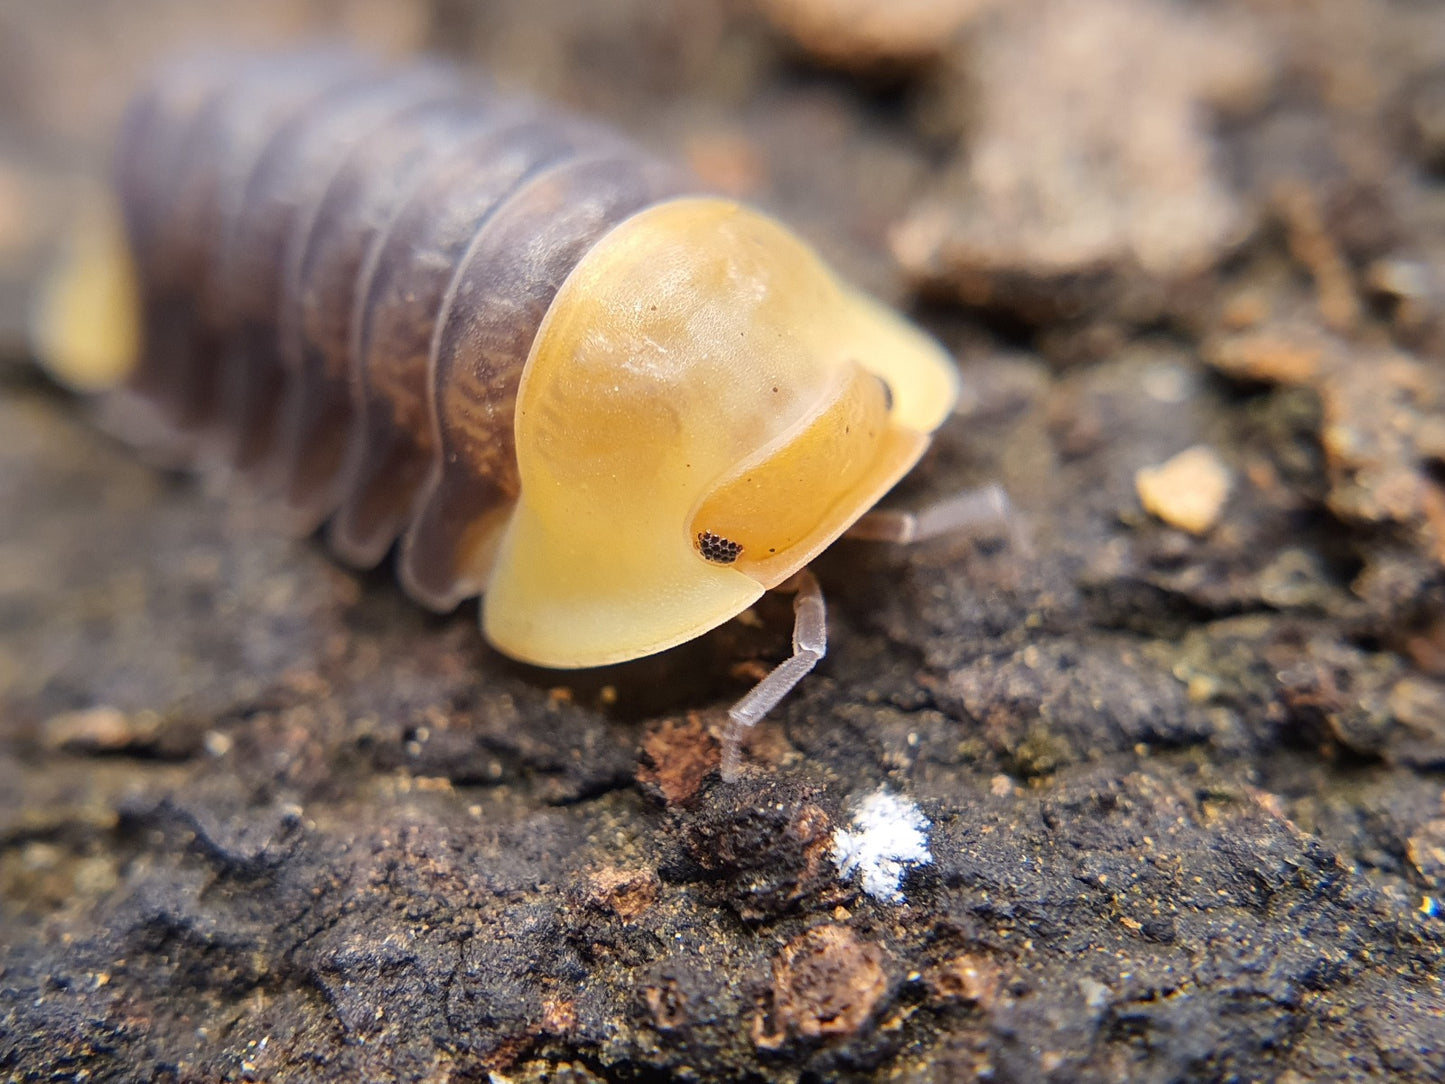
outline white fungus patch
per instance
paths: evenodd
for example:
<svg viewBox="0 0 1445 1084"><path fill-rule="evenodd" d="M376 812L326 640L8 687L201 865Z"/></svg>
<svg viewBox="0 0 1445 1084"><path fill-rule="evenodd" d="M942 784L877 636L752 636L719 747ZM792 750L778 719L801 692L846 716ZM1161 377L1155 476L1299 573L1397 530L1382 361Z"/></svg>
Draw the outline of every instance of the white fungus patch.
<svg viewBox="0 0 1445 1084"><path fill-rule="evenodd" d="M878 900L902 902L901 882L908 866L929 864L932 860L928 845L929 821L914 802L880 789L854 803L852 830L840 828L833 833L832 856L843 880L858 874L864 892Z"/></svg>

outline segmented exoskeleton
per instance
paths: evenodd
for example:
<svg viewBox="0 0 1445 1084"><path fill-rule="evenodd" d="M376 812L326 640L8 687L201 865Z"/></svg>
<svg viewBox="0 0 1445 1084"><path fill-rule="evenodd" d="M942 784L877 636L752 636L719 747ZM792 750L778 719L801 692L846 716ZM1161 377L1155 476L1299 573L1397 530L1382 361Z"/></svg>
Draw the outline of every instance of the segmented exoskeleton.
<svg viewBox="0 0 1445 1084"><path fill-rule="evenodd" d="M518 494L512 419L519 378L538 325L563 278L603 233L642 207L687 190L687 178L602 129L489 94L477 83L444 66L388 71L357 55L324 53L274 58L189 58L166 69L131 107L119 144L118 186L144 304L144 345L128 387L159 409L171 442L189 437L196 454L216 452L260 486L278 490L301 534L333 516L329 538L340 556L359 565L375 565L408 527L401 574L410 594L443 611L480 589L459 565L468 529L501 516Z"/></svg>

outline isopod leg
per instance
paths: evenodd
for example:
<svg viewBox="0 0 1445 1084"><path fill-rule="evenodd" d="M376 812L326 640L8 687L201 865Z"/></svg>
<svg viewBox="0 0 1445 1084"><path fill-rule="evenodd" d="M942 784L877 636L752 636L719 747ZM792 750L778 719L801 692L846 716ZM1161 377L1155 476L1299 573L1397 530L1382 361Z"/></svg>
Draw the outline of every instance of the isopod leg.
<svg viewBox="0 0 1445 1084"><path fill-rule="evenodd" d="M864 515L847 531L846 538L904 544L916 543L946 535L983 533L1003 527L1014 537L1019 530L1019 518L1003 489L994 483L977 489L965 490L940 500L916 512L875 510Z"/></svg>
<svg viewBox="0 0 1445 1084"><path fill-rule="evenodd" d="M323 373L304 369L294 375L291 390L294 398L283 414L281 438L286 516L289 527L294 534L302 536L313 533L341 502L341 472L353 417L349 387Z"/></svg>
<svg viewBox="0 0 1445 1084"><path fill-rule="evenodd" d="M417 452L415 444L397 436L389 418L370 422L367 443L358 451L362 461L348 469L349 475L345 503L329 523L329 539L333 549L343 560L359 568L373 568L383 560L407 524L417 494L426 481L430 466L429 458Z"/></svg>
<svg viewBox="0 0 1445 1084"><path fill-rule="evenodd" d="M782 588L796 590L794 606L793 654L770 672L729 710L729 724L725 735L721 771L724 781L735 782L740 774L741 743L746 732L778 704L825 655L827 643L826 609L820 586L810 571L804 568Z"/></svg>
<svg viewBox="0 0 1445 1084"><path fill-rule="evenodd" d="M411 597L425 607L439 613L449 612L463 600L484 592L497 544L513 505L508 497L491 479L434 472L432 478L422 483L422 491L426 496L403 538L397 569L402 586Z"/></svg>

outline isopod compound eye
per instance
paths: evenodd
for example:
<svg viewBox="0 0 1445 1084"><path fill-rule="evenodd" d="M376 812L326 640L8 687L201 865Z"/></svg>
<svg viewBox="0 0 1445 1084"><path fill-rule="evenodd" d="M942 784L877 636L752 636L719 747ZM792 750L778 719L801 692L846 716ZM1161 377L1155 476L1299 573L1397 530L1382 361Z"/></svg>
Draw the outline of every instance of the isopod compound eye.
<svg viewBox="0 0 1445 1084"><path fill-rule="evenodd" d="M698 549L705 560L720 564L733 564L743 552L743 544L709 531L701 531L697 536Z"/></svg>

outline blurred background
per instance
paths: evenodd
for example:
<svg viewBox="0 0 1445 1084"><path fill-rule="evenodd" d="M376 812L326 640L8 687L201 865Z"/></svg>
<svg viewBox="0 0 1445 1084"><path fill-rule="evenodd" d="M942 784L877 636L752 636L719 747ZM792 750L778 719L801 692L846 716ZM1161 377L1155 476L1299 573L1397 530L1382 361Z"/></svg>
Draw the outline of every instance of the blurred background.
<svg viewBox="0 0 1445 1084"><path fill-rule="evenodd" d="M1068 345L1076 351L1115 341L1098 329L1146 324L1184 303L1169 293L1214 267L1267 225L1312 219L1334 235L1338 269L1380 298L1410 307L1416 333L1439 351L1439 335L1423 310L1442 279L1440 194L1422 183L1445 167L1445 19L1436 0L819 0L262 0L237 5L164 0L0 0L0 331L12 354L28 287L78 186L102 176L118 115L131 88L161 55L201 43L281 46L323 38L344 38L397 57L428 50L489 70L497 81L607 119L691 165L715 186L774 205L866 284L895 297L908 284L1036 331L1087 310L1096 334ZM1350 324L1350 283L1335 275L1329 321Z"/></svg>
<svg viewBox="0 0 1445 1084"><path fill-rule="evenodd" d="M924 165L923 149L897 136L893 117L859 118L846 88L821 79L790 87L801 51L748 0L320 0L259 0L242 4L165 0L60 0L54 3L0 0L0 329L13 355L29 286L79 187L103 176L117 122L130 91L161 56L201 44L278 47L339 38L398 59L425 51L485 70L498 83L610 121L667 154L688 159L708 180L729 191L791 199L792 210L816 223L835 216L839 205L854 208L854 234L879 251L888 216L905 204L900 190ZM845 251L851 242L830 225L813 233L834 236L833 249ZM864 205L881 198L888 211ZM870 261L854 257L854 271Z"/></svg>

